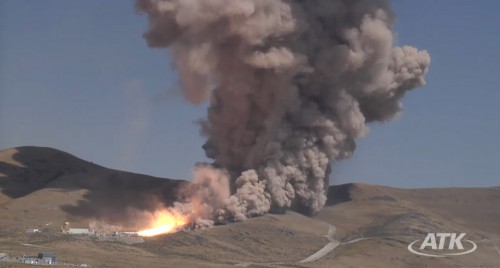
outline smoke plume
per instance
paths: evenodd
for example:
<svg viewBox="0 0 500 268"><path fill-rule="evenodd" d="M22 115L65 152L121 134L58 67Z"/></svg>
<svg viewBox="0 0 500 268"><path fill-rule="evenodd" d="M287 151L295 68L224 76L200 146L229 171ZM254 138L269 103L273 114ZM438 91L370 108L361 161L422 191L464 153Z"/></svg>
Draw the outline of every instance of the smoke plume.
<svg viewBox="0 0 500 268"><path fill-rule="evenodd" d="M407 91L425 84L424 78L430 63L430 54L410 46L396 47L393 29L394 16L387 1L378 0L139 0L136 7L148 16L149 28L144 37L151 48L169 48L179 75L185 97L193 103L209 100L208 116L200 125L207 140L203 148L213 163L209 166L198 167L193 184L182 191L189 205L201 218L219 221L241 220L273 211L292 209L305 213L315 213L325 205L331 166L336 160L349 157L355 149L355 140L367 134L367 123L393 119L402 109L401 100Z"/></svg>

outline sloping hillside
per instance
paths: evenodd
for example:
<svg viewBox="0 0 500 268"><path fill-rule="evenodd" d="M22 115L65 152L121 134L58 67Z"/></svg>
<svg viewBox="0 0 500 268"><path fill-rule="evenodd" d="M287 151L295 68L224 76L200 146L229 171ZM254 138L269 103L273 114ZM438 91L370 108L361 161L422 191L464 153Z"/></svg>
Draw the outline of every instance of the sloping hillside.
<svg viewBox="0 0 500 268"><path fill-rule="evenodd" d="M137 208L143 210L151 208L157 200L167 203L174 201L174 192L176 188L182 181L158 178L144 175L108 169L78 158L67 153L50 148L36 147L21 147L0 151L0 202L4 212L9 212L1 219L5 221L10 219L10 223L22 227L43 222L63 221L69 219L84 221L93 218L104 218L109 221L123 221L128 208Z"/></svg>
<svg viewBox="0 0 500 268"><path fill-rule="evenodd" d="M410 234L422 234L438 229L472 228L483 232L500 234L500 192L498 187L486 188L451 188L429 189L402 189L380 186L361 184L348 184L330 187L328 206L314 218L340 226L344 231L361 233L365 235Z"/></svg>
<svg viewBox="0 0 500 268"><path fill-rule="evenodd" d="M47 224L57 225L68 219L83 226L92 218L101 218L111 221L123 222L127 217L127 208L149 209L153 198L168 203L173 200L175 189L183 182L107 169L54 149L35 147L21 147L0 152L0 250L13 254L33 250L30 245L36 245L46 251L57 252L63 260L75 263L88 263L97 267L330 267L498 267L500 258L500 187L485 188L401 189L359 183L330 186L327 205L317 216L309 217L296 213L270 214L240 222L206 229L185 231L146 239L143 244L129 245L115 241L100 241L86 237L67 236L56 232L43 232L34 236L23 233L24 228L43 227ZM411 241L424 238L427 232L463 232L479 246L473 254L448 258L432 258L414 255L406 249ZM315 254L319 257L310 262L300 262ZM337 241L336 247L329 247L333 240Z"/></svg>

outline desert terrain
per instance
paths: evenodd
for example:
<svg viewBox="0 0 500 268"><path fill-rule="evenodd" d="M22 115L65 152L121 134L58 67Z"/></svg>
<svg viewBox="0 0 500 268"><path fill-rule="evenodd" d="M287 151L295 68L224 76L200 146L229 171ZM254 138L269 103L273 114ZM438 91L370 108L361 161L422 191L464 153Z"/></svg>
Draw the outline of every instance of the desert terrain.
<svg viewBox="0 0 500 268"><path fill-rule="evenodd" d="M168 203L174 201L177 187L188 182L154 177L108 169L55 149L39 147L19 147L0 151L0 252L15 256L40 252L55 252L59 261L72 264L86 264L92 267L500 267L500 187L480 188L402 189L360 183L330 186L327 206L316 215L309 217L290 211L283 214L269 214L244 221L200 230L188 230L144 239L143 243L132 244L117 240L104 240L84 235L79 236L60 233L65 221L76 227L86 227L94 220L106 221L111 224L125 224L129 209L149 210L154 199ZM420 256L411 253L406 249L411 241L424 238L428 232L448 232L467 233L467 238L477 243L477 251L467 255L439 258ZM0 261L0 267L32 267L31 265ZM32 235L25 232L32 227L41 231Z"/></svg>

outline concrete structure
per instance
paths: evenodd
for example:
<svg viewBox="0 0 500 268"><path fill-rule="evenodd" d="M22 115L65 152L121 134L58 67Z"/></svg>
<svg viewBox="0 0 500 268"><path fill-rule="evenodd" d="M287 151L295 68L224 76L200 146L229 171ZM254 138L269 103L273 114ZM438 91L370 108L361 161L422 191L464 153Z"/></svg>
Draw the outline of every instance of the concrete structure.
<svg viewBox="0 0 500 268"><path fill-rule="evenodd" d="M37 256L24 256L19 260L23 263L30 264L38 264L40 261Z"/></svg>
<svg viewBox="0 0 500 268"><path fill-rule="evenodd" d="M32 234L36 233L40 233L40 230L38 229L26 229L26 233Z"/></svg>
<svg viewBox="0 0 500 268"><path fill-rule="evenodd" d="M128 231L127 232L123 231L124 232L120 231L118 231L113 233L114 236L130 236L135 237L133 236L138 236L138 232L134 232Z"/></svg>
<svg viewBox="0 0 500 268"><path fill-rule="evenodd" d="M79 235L86 235L93 234L94 232L94 231L88 228L70 228L70 224L67 220L66 223L65 221L62 227L61 225L61 230L63 233Z"/></svg>
<svg viewBox="0 0 500 268"><path fill-rule="evenodd" d="M6 253L0 253L0 260L8 260L9 259L9 255Z"/></svg>
<svg viewBox="0 0 500 268"><path fill-rule="evenodd" d="M91 232L91 230L87 228L69 228L67 232L69 234L85 235L89 235Z"/></svg>
<svg viewBox="0 0 500 268"><path fill-rule="evenodd" d="M57 260L57 258L56 254L52 253L39 253L38 255L38 259L40 259L41 263L48 264L55 264Z"/></svg>

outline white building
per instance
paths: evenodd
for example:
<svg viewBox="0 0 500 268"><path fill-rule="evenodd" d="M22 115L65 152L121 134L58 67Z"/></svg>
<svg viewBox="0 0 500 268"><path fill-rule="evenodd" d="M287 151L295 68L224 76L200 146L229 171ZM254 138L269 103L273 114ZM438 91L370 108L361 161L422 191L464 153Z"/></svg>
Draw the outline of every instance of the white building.
<svg viewBox="0 0 500 268"><path fill-rule="evenodd" d="M24 256L19 260L23 263L30 264L38 264L40 260L39 260L37 256Z"/></svg>
<svg viewBox="0 0 500 268"><path fill-rule="evenodd" d="M67 234L72 234L87 235L91 233L90 229L86 228L69 228L67 232L69 233Z"/></svg>

